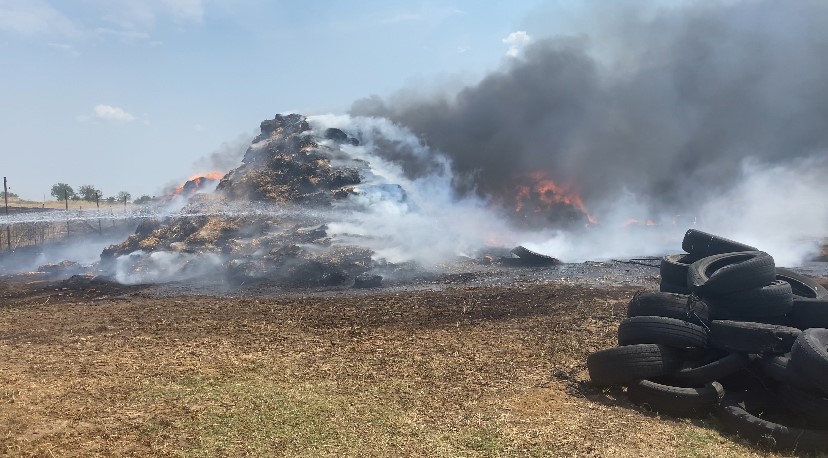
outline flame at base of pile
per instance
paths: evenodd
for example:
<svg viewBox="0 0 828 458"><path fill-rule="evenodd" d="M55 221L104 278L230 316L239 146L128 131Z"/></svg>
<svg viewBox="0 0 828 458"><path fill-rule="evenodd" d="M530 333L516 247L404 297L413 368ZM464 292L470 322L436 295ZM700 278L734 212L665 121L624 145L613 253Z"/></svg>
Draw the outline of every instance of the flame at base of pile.
<svg viewBox="0 0 828 458"><path fill-rule="evenodd" d="M515 183L512 204L515 213L520 219L531 225L543 225L552 222L559 226L575 226L597 224L596 220L588 211L575 186L568 184L559 184L551 179L548 172L538 171L514 178Z"/></svg>

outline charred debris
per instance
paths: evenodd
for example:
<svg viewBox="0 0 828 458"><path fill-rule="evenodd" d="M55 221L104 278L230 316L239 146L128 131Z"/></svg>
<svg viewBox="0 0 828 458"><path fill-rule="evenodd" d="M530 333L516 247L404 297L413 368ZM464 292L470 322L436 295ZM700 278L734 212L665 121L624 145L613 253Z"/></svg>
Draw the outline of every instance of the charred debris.
<svg viewBox="0 0 828 458"><path fill-rule="evenodd" d="M353 285L358 288L380 287L383 277L376 273L410 270L412 266L395 266L372 257L374 253L368 248L334 242L328 231L326 211L337 205L347 205L347 198L355 193L369 165L364 161L352 158L340 148L344 145L359 145L360 140L339 129L331 128L324 131L324 141L314 133L306 117L296 114L277 116L261 123L261 134L255 138L243 157L242 164L222 177L211 195L193 194L193 190L211 181L195 179L184 184L182 193L187 199L187 212L160 219L147 219L140 223L134 233L121 243L106 248L101 255L101 267L104 272L115 272L115 278L123 282L138 283L193 278L219 278L238 284L258 282L297 287L315 287ZM519 246L512 253L498 258L481 252L480 262L507 265L548 266L559 262ZM174 264L175 276L170 279L159 279L153 272L164 262ZM285 209L277 212L232 211L238 208L254 208L258 204Z"/></svg>

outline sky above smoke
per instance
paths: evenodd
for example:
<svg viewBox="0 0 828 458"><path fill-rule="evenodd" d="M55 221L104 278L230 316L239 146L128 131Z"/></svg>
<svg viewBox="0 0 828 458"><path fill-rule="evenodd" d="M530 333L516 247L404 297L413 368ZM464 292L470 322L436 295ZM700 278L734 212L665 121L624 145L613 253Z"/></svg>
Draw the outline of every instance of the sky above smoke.
<svg viewBox="0 0 828 458"><path fill-rule="evenodd" d="M516 30L537 1L481 2L473 0L385 0L292 2L265 0L0 0L0 167L0 176L7 176L13 192L32 200L48 197L51 186L58 182L97 185L107 197L123 190L135 195L158 195L169 182L180 183L192 174L206 171L196 159L226 148L221 145L256 129L260 122L279 113L297 112L302 114L343 113L355 99L371 93L386 94L412 81L473 81L499 65L509 46L501 41Z"/></svg>
<svg viewBox="0 0 828 458"><path fill-rule="evenodd" d="M791 2L747 1L678 3L657 7L638 2L587 2L588 7L570 10L563 33L534 39L525 34L507 36L511 59L503 68L458 91L428 94L406 88L391 96L363 98L352 105L352 115L385 116L413 130L431 147L450 157L455 169L457 191L491 197L514 193L515 178L537 170L545 170L553 180L577 188L590 210L611 204L622 191L632 193L650 216L697 212L715 198L736 188L745 180L745 160L775 168L805 158L828 156L828 93L823 89L828 73L828 3L808 0ZM536 22L552 17L557 8L539 8ZM825 171L825 161L810 164ZM753 197L762 201L762 189Z"/></svg>

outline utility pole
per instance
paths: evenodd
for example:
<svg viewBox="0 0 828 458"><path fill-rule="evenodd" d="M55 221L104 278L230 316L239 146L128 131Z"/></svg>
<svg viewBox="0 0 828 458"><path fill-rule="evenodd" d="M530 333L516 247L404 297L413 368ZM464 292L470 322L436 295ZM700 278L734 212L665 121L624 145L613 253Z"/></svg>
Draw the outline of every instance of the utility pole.
<svg viewBox="0 0 828 458"><path fill-rule="evenodd" d="M5 207L5 213L7 217L9 213L8 208L8 190L7 177L4 177L3 180ZM7 246L9 253L11 250L10 224L6 224L6 232Z"/></svg>
<svg viewBox="0 0 828 458"><path fill-rule="evenodd" d="M99 194L97 190L95 192L95 198L97 210L97 215L99 230L99 235L101 235L102 234L101 219L100 220Z"/></svg>
<svg viewBox="0 0 828 458"><path fill-rule="evenodd" d="M65 187L64 190L65 209L67 213L67 218L66 222L67 230L67 239L69 238L70 234L69 222L68 207L68 191Z"/></svg>

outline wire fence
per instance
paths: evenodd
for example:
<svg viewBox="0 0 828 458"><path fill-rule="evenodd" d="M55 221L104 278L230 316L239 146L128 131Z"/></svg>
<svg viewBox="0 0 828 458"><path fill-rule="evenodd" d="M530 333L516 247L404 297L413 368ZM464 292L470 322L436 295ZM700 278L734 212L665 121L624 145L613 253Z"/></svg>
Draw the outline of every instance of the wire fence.
<svg viewBox="0 0 828 458"><path fill-rule="evenodd" d="M75 237L82 237L98 235L106 235L117 229L119 225L124 225L126 220L97 218L86 220L47 221L7 223L0 225L0 254L7 252L12 252L22 248L69 240Z"/></svg>

